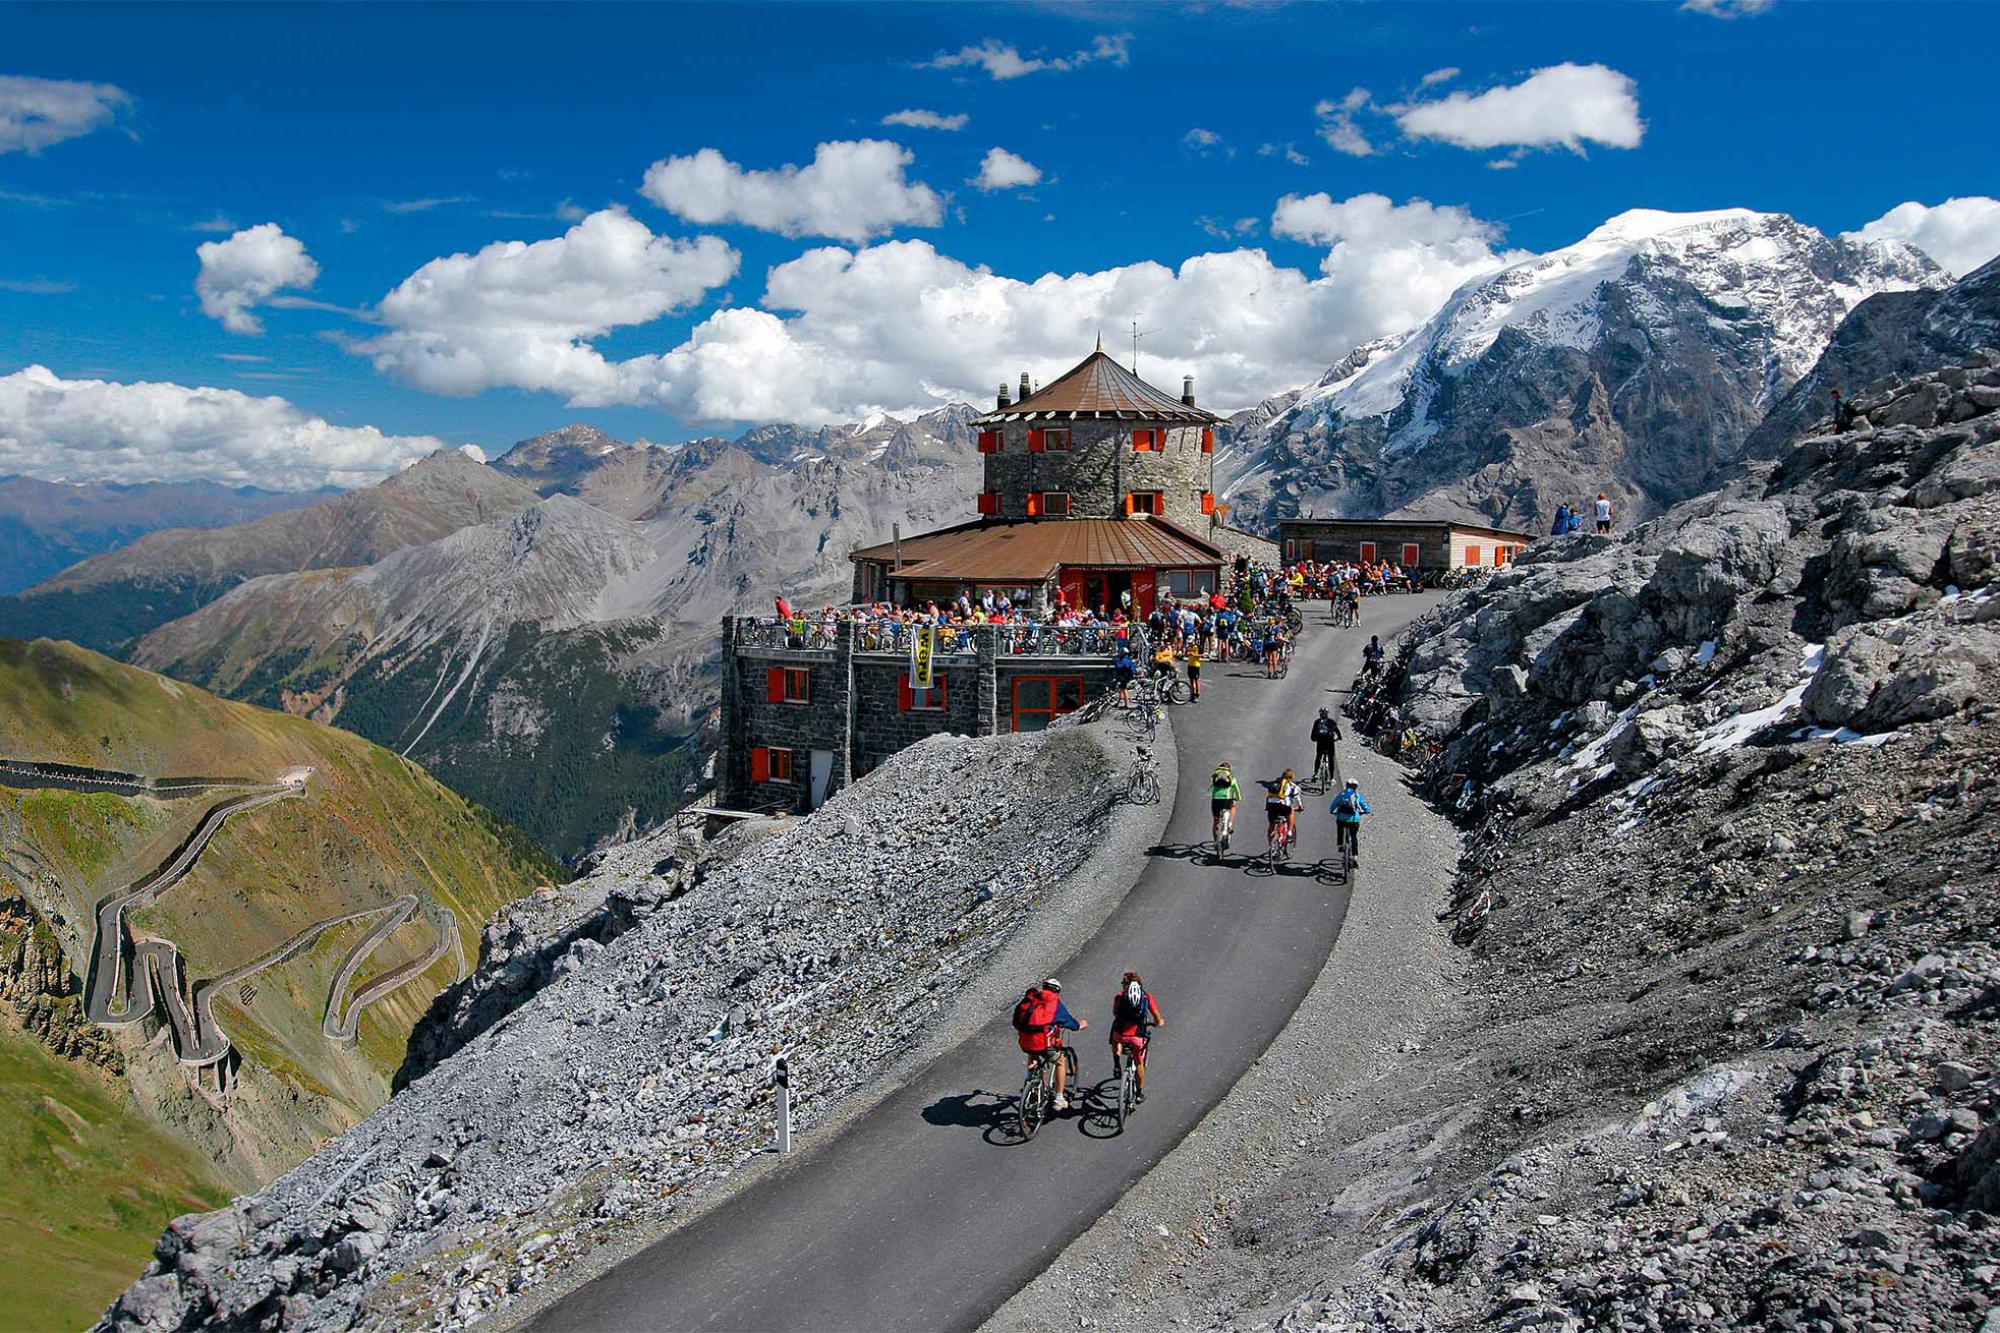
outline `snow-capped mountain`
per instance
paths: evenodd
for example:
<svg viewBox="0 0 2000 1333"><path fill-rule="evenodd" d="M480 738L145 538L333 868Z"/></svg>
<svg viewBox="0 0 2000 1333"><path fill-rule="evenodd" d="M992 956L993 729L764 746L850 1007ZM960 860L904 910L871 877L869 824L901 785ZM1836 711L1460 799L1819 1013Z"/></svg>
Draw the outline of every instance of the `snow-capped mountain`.
<svg viewBox="0 0 2000 1333"><path fill-rule="evenodd" d="M1733 209L1696 214L1637 209L1612 219L1572 246L1525 260L1464 285L1420 330L1355 350L1287 407L1231 431L1223 490L1246 520L1292 513L1468 512L1517 527L1544 521L1558 503L1605 490L1627 510L1652 511L1696 492L1712 469L1731 460L1762 415L1814 363L1840 319L1868 295L1943 285L1944 271L1900 241L1863 243L1828 237L1788 216Z"/></svg>

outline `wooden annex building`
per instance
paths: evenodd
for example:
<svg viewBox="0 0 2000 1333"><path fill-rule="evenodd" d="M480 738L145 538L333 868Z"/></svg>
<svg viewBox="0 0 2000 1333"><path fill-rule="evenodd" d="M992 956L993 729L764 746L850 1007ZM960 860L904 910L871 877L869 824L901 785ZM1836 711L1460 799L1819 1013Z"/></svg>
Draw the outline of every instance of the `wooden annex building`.
<svg viewBox="0 0 2000 1333"><path fill-rule="evenodd" d="M1284 562L1387 562L1409 568L1432 571L1505 566L1534 540L1530 534L1464 520L1415 518L1399 519L1293 518L1279 520L1279 543Z"/></svg>

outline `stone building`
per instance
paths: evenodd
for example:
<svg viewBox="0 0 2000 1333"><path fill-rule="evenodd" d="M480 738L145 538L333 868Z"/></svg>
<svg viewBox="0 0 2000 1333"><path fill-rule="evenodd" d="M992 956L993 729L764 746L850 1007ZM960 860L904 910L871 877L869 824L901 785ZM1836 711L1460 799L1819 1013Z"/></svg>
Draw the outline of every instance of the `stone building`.
<svg viewBox="0 0 2000 1333"><path fill-rule="evenodd" d="M975 421L984 465L977 521L856 551L855 600L909 605L992 589L1029 604L1116 608L1126 594L1143 615L1161 594L1198 596L1219 590L1223 569L1238 556L1272 559L1276 550L1268 541L1228 528L1211 486L1217 417L1196 405L1191 378L1178 398L1147 384L1099 349L1059 379L1033 392L1024 373L1018 401L1001 385L995 408Z"/></svg>
<svg viewBox="0 0 2000 1333"><path fill-rule="evenodd" d="M1279 545L1285 562L1385 561L1426 571L1503 566L1534 540L1530 534L1461 520L1416 518L1400 519L1291 518L1279 520Z"/></svg>

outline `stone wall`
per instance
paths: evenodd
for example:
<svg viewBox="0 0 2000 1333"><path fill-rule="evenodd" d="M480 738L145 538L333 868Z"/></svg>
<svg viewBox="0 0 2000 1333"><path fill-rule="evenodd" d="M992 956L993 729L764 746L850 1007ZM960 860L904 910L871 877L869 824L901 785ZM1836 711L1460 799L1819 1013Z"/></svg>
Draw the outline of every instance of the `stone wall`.
<svg viewBox="0 0 2000 1333"><path fill-rule="evenodd" d="M737 618L724 619L720 753L716 770L720 802L742 808L809 809L811 752L819 749L833 756L828 795L873 769L881 760L935 734L985 735L1014 731L1014 681L1026 676L1081 679L1085 703L1109 688L1111 660L1107 654L1013 656L999 654L991 630L973 629L975 653L937 657L934 672L943 685L942 708L904 708L902 685L909 667L903 654L855 652L852 624L839 625L831 649L790 648L747 643ZM752 781L750 753L756 747L788 748L794 754L791 779ZM771 701L767 673L775 668L803 669L809 673L808 698L803 702ZM1135 642L1135 653L1144 656L1143 634Z"/></svg>
<svg viewBox="0 0 2000 1333"><path fill-rule="evenodd" d="M1210 520L1201 510L1201 496L1212 489L1212 454L1201 451L1202 426L1155 421L1081 420L1070 422L1008 422L1001 426L999 451L985 456L984 490L1000 494L999 518L1028 518L1028 493L1061 491L1070 494L1072 517L1118 517L1124 514L1124 496L1130 492L1159 491L1167 501L1162 517L1197 534L1207 530ZM1030 452L1028 438L1030 429L1070 429L1072 447L1067 451ZM1142 428L1164 432L1163 449L1136 453L1132 447L1133 433Z"/></svg>
<svg viewBox="0 0 2000 1333"><path fill-rule="evenodd" d="M1192 532L1222 549L1231 562L1238 558L1267 565L1277 564L1279 557L1279 543L1273 538L1250 533L1219 522L1213 522Z"/></svg>

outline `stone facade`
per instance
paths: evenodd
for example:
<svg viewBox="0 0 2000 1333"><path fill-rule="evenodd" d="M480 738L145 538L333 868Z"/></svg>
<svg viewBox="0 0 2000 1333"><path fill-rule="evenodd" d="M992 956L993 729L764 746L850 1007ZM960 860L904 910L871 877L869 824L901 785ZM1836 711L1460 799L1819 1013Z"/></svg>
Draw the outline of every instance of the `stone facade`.
<svg viewBox="0 0 2000 1333"><path fill-rule="evenodd" d="M1432 571L1503 564L1534 540L1530 534L1447 520L1356 520L1332 519L1280 519L1280 551L1284 561L1352 561L1366 558L1372 549L1372 558ZM1416 561L1406 559L1407 546L1416 546Z"/></svg>
<svg viewBox="0 0 2000 1333"><path fill-rule="evenodd" d="M941 698L922 699L904 688L909 663L903 654L857 651L852 623L838 625L830 648L785 647L750 641L751 618L728 618L723 623L721 740L716 779L720 803L742 809L803 810L813 808L813 753L823 754L828 776L821 799L865 774L888 757L933 734L985 735L1044 726L1048 719L1100 696L1111 684L1110 652L1023 655L1001 654L995 627L972 627L972 651L936 657L933 676L942 684ZM755 754L789 751L790 776L757 775ZM772 680L772 671L806 672L803 699L771 698L797 691ZM1145 656L1144 635L1135 630L1134 654Z"/></svg>
<svg viewBox="0 0 2000 1333"><path fill-rule="evenodd" d="M1212 475L1212 427L1159 420L1078 420L1010 421L984 427L998 437L998 446L985 456L984 491L999 498L991 516L1010 519L1061 515L1030 514L1029 495L1068 494L1070 517L1124 517L1127 494L1159 494L1163 503L1160 516L1192 533L1204 533L1210 526ZM1031 431L1044 438L1067 431L1069 448L1031 450ZM1156 446L1144 450L1134 449L1135 432L1150 432Z"/></svg>

